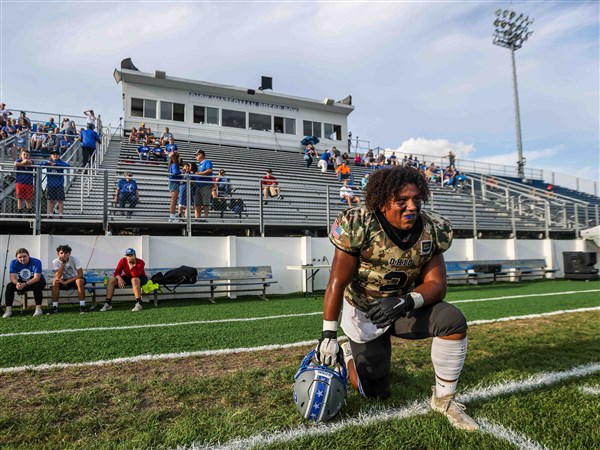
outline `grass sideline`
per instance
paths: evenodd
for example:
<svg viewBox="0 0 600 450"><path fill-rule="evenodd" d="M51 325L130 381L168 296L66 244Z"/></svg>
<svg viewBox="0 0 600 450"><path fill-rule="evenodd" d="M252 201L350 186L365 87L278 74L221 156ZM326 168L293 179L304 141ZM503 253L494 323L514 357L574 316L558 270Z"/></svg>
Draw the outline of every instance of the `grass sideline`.
<svg viewBox="0 0 600 450"><path fill-rule="evenodd" d="M291 401L291 379L309 346L268 352L122 364L98 368L76 368L0 375L4 389L0 390L0 445L4 448L156 448L216 444L284 430L307 429ZM201 349L255 346L260 342L287 343L317 338L321 317L314 315L228 324L223 322L169 327L0 337L2 367L34 361L95 360L106 357L106 345L114 347L108 354L133 355L141 352L179 351L183 348ZM460 391L522 379L542 372L566 370L585 364L598 362L600 328L598 311L471 326L469 354L461 382ZM596 373L583 377L564 380L549 387L469 402L469 412L529 438L550 449L558 448L587 449L600 440L600 431L592 425L600 413L598 398L578 390L580 386L600 387L600 374ZM322 299L285 296L265 302L254 299L227 300L211 306L192 301L165 303L160 309L147 308L140 314L129 313L129 305L120 305L115 312L83 315L68 312L36 319L23 315L2 323L1 334L34 331L105 326L123 326L291 314L310 314L320 310ZM429 412L424 415L388 420L366 426L350 425L342 430L272 444L270 448L429 448L444 449L515 448L513 444L485 433L466 434L452 429L441 416ZM506 285L449 288L448 301L517 296L512 298L458 304L470 321L598 306L600 283L553 281ZM430 342L395 341L393 356L393 397L386 402L369 403L352 391L340 419L353 419L369 409L402 408L429 395L433 375L429 358ZM521 296L585 290L594 292L528 297Z"/></svg>

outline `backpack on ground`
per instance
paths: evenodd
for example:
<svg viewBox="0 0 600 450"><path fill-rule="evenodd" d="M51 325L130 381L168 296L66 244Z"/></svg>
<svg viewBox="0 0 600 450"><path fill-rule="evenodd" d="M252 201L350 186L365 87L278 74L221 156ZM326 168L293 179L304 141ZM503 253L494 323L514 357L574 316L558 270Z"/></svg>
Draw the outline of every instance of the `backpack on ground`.
<svg viewBox="0 0 600 450"><path fill-rule="evenodd" d="M165 286L168 290L173 291L181 284L194 284L197 280L197 272L196 268L183 265L177 268L171 269L164 274L160 271L151 277L152 282ZM176 286L172 289L168 289L167 284Z"/></svg>

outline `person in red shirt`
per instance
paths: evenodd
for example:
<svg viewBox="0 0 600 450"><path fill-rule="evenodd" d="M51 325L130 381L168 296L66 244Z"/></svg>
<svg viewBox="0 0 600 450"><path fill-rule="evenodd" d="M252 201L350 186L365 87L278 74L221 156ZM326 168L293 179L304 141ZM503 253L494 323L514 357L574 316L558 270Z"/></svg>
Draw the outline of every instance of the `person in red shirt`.
<svg viewBox="0 0 600 450"><path fill-rule="evenodd" d="M262 177L262 184L264 200L264 204L267 204L269 195L278 199L283 199L283 196L281 194L277 179L273 176L271 168L266 170L266 175Z"/></svg>
<svg viewBox="0 0 600 450"><path fill-rule="evenodd" d="M141 288L148 280L145 270L145 264L143 260L136 258L136 253L134 248L128 248L125 253L125 257L121 258L118 263L113 276L108 282L107 286L106 301L100 311L108 311L112 309L112 298L116 287L123 288L126 286L132 286L136 303L132 311L137 312L142 310L142 292Z"/></svg>

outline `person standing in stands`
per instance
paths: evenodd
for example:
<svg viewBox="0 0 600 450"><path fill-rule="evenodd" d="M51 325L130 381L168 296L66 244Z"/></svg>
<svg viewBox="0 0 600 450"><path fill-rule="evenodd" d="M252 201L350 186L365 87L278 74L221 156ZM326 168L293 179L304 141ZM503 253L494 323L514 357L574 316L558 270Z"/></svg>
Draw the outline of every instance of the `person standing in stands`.
<svg viewBox="0 0 600 450"><path fill-rule="evenodd" d="M69 245L64 244L57 247L57 258L52 261L52 269L55 275L52 284L52 306L50 314L57 314L59 310L59 304L60 290L68 290L77 289L80 306L79 310L82 314L87 312L85 304L85 287L86 281L84 277L81 261L76 257L71 254L72 250Z"/></svg>
<svg viewBox="0 0 600 450"><path fill-rule="evenodd" d="M96 143L101 143L100 137L94 129L94 125L88 122L87 129L81 131L81 138L82 160L82 166L85 167L96 150Z"/></svg>
<svg viewBox="0 0 600 450"><path fill-rule="evenodd" d="M50 153L50 159L40 164L42 167L46 168L47 174L47 210L48 218L52 219L56 202L58 205L59 220L63 218L65 194L64 187L65 182L64 173L65 168L71 167L70 165L64 161L60 160L60 152L56 149Z"/></svg>
<svg viewBox="0 0 600 450"><path fill-rule="evenodd" d="M168 138L168 143L165 148L168 156L169 158L173 153L177 153L179 152L178 147L175 143L174 141L174 137L172 136Z"/></svg>
<svg viewBox="0 0 600 450"><path fill-rule="evenodd" d="M16 259L12 260L9 267L10 281L7 285L5 293L6 309L3 315L4 319L11 317L15 293L21 293L29 291L33 291L34 298L36 306L33 317L37 317L43 315L42 308L43 292L46 282L42 270L42 264L40 260L35 258L31 258L27 249L23 248L19 248L16 252Z"/></svg>
<svg viewBox="0 0 600 450"><path fill-rule="evenodd" d="M176 212L180 183L182 179L181 165L181 161L178 153L173 153L169 159L169 174L168 178L169 182L170 202L169 217L169 222L178 222L179 220Z"/></svg>
<svg viewBox="0 0 600 450"><path fill-rule="evenodd" d="M212 181L213 165L211 160L207 159L203 150L198 150L196 153L196 159L198 167L198 170L196 174L198 179L194 202L195 212L195 218L200 219L200 210L204 209L204 219L208 218L212 192Z"/></svg>
<svg viewBox="0 0 600 450"><path fill-rule="evenodd" d="M114 272L114 276L110 278L107 285L106 302L100 310L101 312L112 310L112 300L116 286L122 289L126 286L132 286L135 299L135 305L131 312L138 312L142 310L142 291L141 287L149 280L145 272L145 262L137 258L135 249L131 248L127 248L125 252L125 257L120 259Z"/></svg>
<svg viewBox="0 0 600 450"><path fill-rule="evenodd" d="M95 130L97 126L97 119L93 110L91 109L83 112L83 113L86 117L86 122L88 126L91 125L93 126L92 129Z"/></svg>
<svg viewBox="0 0 600 450"><path fill-rule="evenodd" d="M29 214L33 214L34 184L34 171L33 162L30 157L30 154L27 150L23 150L19 159L15 160L16 176L16 185L17 213L20 215L24 213ZM24 212L23 208L23 204L26 208Z"/></svg>
<svg viewBox="0 0 600 450"><path fill-rule="evenodd" d="M321 155L318 162L318 166L321 170L321 173L324 174L327 172L331 156L331 155L327 149L321 154Z"/></svg>

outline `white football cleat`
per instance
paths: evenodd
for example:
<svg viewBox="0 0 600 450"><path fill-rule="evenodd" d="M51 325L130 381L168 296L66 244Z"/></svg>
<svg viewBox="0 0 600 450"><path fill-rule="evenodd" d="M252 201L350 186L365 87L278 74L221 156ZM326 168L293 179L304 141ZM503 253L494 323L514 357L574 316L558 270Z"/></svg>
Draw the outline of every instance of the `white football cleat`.
<svg viewBox="0 0 600 450"><path fill-rule="evenodd" d="M445 415L453 427L467 431L475 431L479 429L479 425L465 412L466 407L454 400L454 395L452 394L439 398L436 397L435 392L435 387L434 385L431 403L432 409Z"/></svg>

